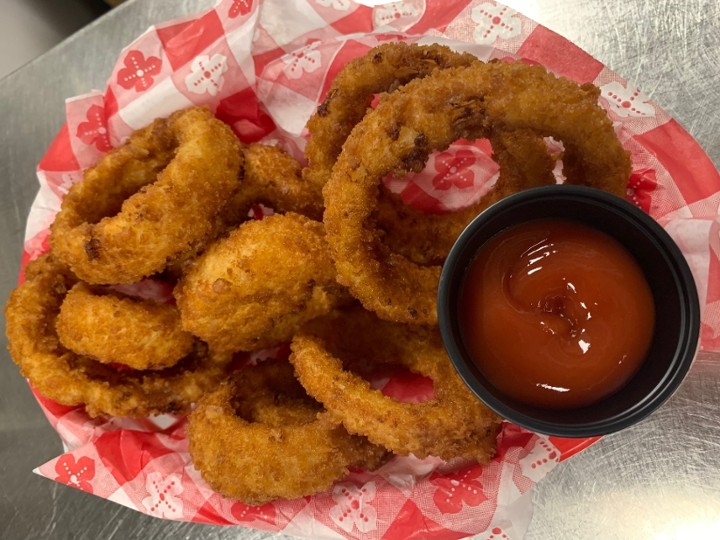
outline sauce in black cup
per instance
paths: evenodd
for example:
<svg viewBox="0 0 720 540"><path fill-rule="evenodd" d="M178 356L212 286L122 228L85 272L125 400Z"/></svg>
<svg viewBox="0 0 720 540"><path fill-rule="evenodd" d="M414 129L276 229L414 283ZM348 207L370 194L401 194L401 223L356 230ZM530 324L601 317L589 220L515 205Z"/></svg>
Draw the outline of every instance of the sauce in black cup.
<svg viewBox="0 0 720 540"><path fill-rule="evenodd" d="M438 319L445 346L459 374L471 390L494 411L511 422L536 432L565 437L590 437L617 431L640 421L660 406L677 388L684 378L695 356L700 330L699 304L694 280L682 253L664 229L640 209L620 198L598 190L581 186L558 185L527 190L503 199L478 216L458 238L443 267L438 294ZM517 225L537 220L557 220L566 220L600 231L620 243L636 260L652 293L654 308L654 326L647 353L633 376L609 395L586 406L569 408L551 408L521 401L504 393L490 382L471 353L462 306L468 271L481 248L499 233ZM626 324L632 329L633 321L627 319Z"/></svg>

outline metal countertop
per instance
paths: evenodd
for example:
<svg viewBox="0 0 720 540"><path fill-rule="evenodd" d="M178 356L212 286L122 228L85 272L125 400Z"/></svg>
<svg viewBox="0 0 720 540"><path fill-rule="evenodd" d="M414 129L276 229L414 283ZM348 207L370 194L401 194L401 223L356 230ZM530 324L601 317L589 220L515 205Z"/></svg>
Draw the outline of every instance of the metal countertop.
<svg viewBox="0 0 720 540"><path fill-rule="evenodd" d="M637 426L609 437L560 465L537 486L534 495L535 511L527 539L623 539L720 538L720 354L701 353L681 389L658 412ZM720 163L720 115L715 108L720 102L720 4L713 0L510 0L505 3L571 40L625 78L633 82L681 123L707 152L717 167ZM0 297L3 303L16 283L25 221L37 188L34 167L64 120L64 99L103 85L120 50L151 24L205 9L212 0L131 0L74 35L42 57L0 81L0 116L3 120L0 154ZM0 537L9 539L64 538L84 539L159 538L255 539L284 537L242 528L223 528L158 520L31 474L33 468L58 455L62 447L9 357L3 331L0 356Z"/></svg>

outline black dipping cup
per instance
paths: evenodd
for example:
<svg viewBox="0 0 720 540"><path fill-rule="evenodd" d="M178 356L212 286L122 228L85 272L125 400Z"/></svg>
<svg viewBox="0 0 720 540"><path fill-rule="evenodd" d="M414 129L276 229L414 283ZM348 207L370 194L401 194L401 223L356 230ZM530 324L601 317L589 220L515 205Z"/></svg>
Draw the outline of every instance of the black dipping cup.
<svg viewBox="0 0 720 540"><path fill-rule="evenodd" d="M485 404L505 419L534 432L564 437L590 437L611 433L633 425L649 415L671 396L685 377L696 354L700 327L699 304L694 280L684 257L675 243L662 227L643 211L621 198L596 189L582 186L556 185L525 190L501 200L479 215L461 234L451 250L442 270L438 296L438 320L444 344L455 367L466 384ZM459 301L466 273L481 245L501 230L527 221L552 218L573 220L606 233L615 238L634 255L643 271L652 291L656 310L654 334L646 359L634 377L616 393L590 406L564 410L551 410L521 403L504 395L489 383L474 363L464 343L460 322Z"/></svg>

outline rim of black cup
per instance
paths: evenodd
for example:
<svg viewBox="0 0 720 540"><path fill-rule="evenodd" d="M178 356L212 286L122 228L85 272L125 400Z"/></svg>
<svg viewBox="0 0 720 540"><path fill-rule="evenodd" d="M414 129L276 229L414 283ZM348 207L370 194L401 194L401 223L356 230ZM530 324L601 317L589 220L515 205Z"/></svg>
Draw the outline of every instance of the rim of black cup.
<svg viewBox="0 0 720 540"><path fill-rule="evenodd" d="M637 423L659 408L675 391L684 379L696 355L700 329L700 308L694 279L683 254L670 236L654 219L639 208L619 197L588 186L554 185L528 189L509 196L496 203L477 216L460 235L453 246L442 269L438 293L438 319L441 335L450 358L462 380L488 407L505 419L528 430L548 435L577 438L597 436L619 431ZM616 411L603 418L586 421L570 421L566 423L562 418L573 418L573 409L556 413L522 405L518 407L484 380L464 346L460 327L457 302L468 266L483 241L476 240L476 235L510 210L559 200L568 205L589 205L622 219L630 226L639 230L662 256L672 274L678 299L680 328L674 354L664 374L653 388L622 411ZM602 231L603 227L584 221ZM499 227L489 237L507 227ZM539 218L531 216L518 222ZM594 407L600 407L610 396Z"/></svg>

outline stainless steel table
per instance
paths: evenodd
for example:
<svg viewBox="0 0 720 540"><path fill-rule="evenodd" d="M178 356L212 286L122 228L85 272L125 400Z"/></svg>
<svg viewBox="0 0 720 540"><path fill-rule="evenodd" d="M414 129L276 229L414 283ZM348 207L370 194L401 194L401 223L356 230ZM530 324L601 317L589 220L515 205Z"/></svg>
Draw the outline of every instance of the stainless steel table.
<svg viewBox="0 0 720 540"><path fill-rule="evenodd" d="M623 539L720 538L720 354L700 354L681 390L658 412L636 427L610 437L557 467L537 488L534 495L535 513L527 539ZM566 37L633 82L676 118L704 147L717 167L720 163L720 115L715 108L720 102L720 5L714 0L513 0L506 3ZM212 0L132 0L82 30L39 59L0 81L0 110L3 138L0 148L0 297L3 303L16 282L25 219L37 188L33 168L63 122L63 99L104 85L119 50L152 23L204 9ZM31 469L60 453L60 444L6 353L4 334L0 373L0 537L9 539L38 538L219 538L267 539L276 535L239 528L222 528L157 520L31 474Z"/></svg>

